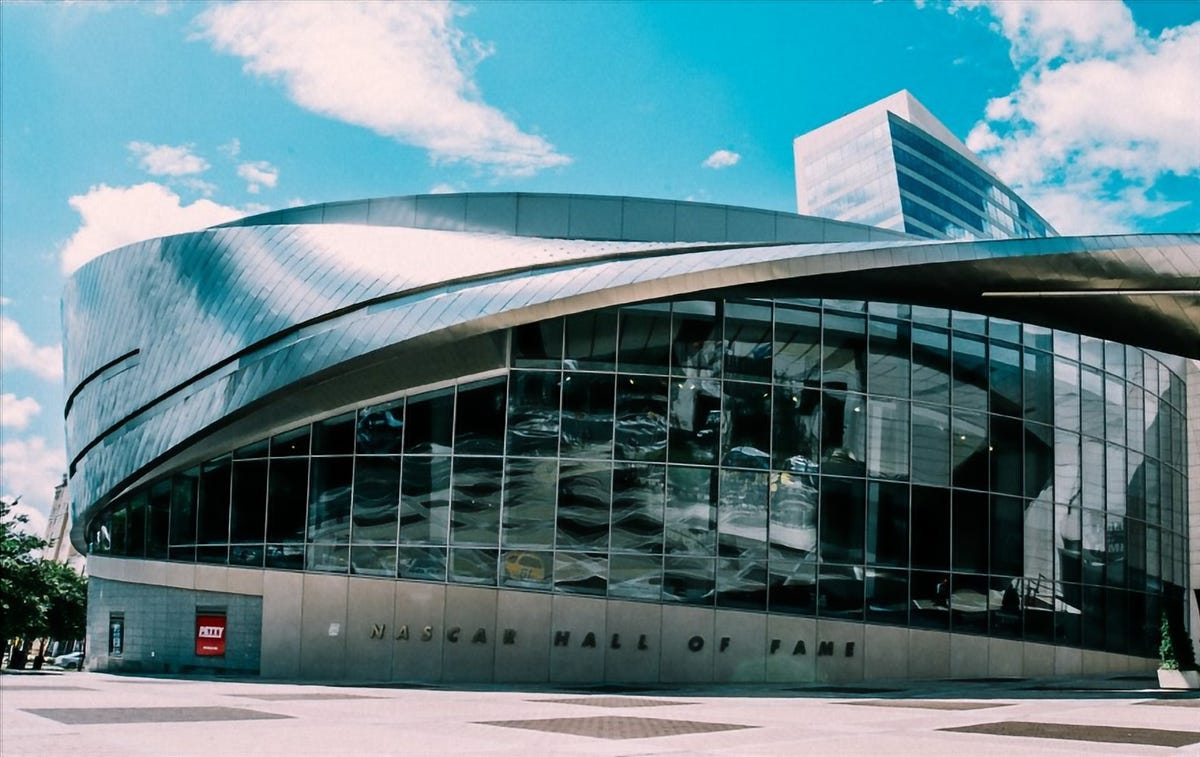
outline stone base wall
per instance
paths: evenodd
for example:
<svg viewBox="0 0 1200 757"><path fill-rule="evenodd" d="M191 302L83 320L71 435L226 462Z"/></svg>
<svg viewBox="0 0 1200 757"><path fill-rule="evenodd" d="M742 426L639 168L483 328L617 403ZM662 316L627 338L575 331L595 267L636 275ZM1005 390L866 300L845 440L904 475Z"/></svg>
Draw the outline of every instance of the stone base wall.
<svg viewBox="0 0 1200 757"><path fill-rule="evenodd" d="M120 606L126 612L127 646L120 662L97 654L92 669L127 669L132 663L184 670L211 664L193 654L195 607L225 604L229 607L229 649L223 665L259 671L263 677L294 680L555 683L695 683L814 682L845 683L902 679L1063 676L1151 673L1157 660L1014 640L831 620L451 585L305 573L102 559L92 566L94 574L120 574L121 580L95 580L97 599L89 611L89 662L106 644L108 613ZM156 609L135 614L130 610L145 600ZM145 584L173 581L178 588Z"/></svg>
<svg viewBox="0 0 1200 757"><path fill-rule="evenodd" d="M88 589L88 615L85 669L102 672L169 673L210 672L220 674L258 674L260 667L260 642L262 634L262 598L218 592L200 591L112 580L91 576ZM223 610L226 616L225 654L221 657L196 655L195 625L198 608L205 611ZM120 615L123 622L120 654L110 653L110 622L114 615Z"/></svg>

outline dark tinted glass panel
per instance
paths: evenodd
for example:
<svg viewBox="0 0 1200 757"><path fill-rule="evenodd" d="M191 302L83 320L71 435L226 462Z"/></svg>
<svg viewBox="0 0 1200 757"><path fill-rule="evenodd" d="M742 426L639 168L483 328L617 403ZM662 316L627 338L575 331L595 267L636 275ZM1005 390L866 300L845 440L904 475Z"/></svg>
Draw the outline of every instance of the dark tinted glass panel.
<svg viewBox="0 0 1200 757"><path fill-rule="evenodd" d="M1053 420L1053 404L1054 400L1053 381L1053 362L1049 354L1028 350L1024 352L1023 374L1024 404L1024 416L1026 420L1050 424Z"/></svg>
<svg viewBox="0 0 1200 757"><path fill-rule="evenodd" d="M723 466L767 470L770 466L771 391L767 385L726 381L723 383L724 395L723 421L721 450Z"/></svg>
<svg viewBox="0 0 1200 757"><path fill-rule="evenodd" d="M397 577L413 580L446 581L446 549L442 547L408 547L400 546L397 553Z"/></svg>
<svg viewBox="0 0 1200 757"><path fill-rule="evenodd" d="M356 447L358 454L387 454L398 453L402 450L404 419L404 399L394 401L364 408L359 411L356 434Z"/></svg>
<svg viewBox="0 0 1200 757"><path fill-rule="evenodd" d="M905 480L909 477L910 432L909 419L909 402L902 400L870 397L867 406L866 432L867 474L873 477Z"/></svg>
<svg viewBox="0 0 1200 757"><path fill-rule="evenodd" d="M991 465L990 482L990 489L995 492L1016 495L1021 494L1023 486L1022 472L1023 460L1023 425L1019 419L993 415L989 419L989 449Z"/></svg>
<svg viewBox="0 0 1200 757"><path fill-rule="evenodd" d="M768 474L748 471L722 470L720 482L720 497L718 511L718 548L720 554L736 557L765 557L767 549L768 505Z"/></svg>
<svg viewBox="0 0 1200 757"><path fill-rule="evenodd" d="M225 459L207 463L202 466L198 506L198 543L219 543L228 542L231 460Z"/></svg>
<svg viewBox="0 0 1200 757"><path fill-rule="evenodd" d="M517 326L512 331L512 345L513 363L514 367L547 368L557 368L561 365L563 329L561 319L555 319L538 323Z"/></svg>
<svg viewBox="0 0 1200 757"><path fill-rule="evenodd" d="M1082 433L1094 436L1104 436L1105 411L1103 393L1103 380L1100 372L1089 368L1083 368L1081 374L1081 380L1080 391L1082 404L1080 420Z"/></svg>
<svg viewBox="0 0 1200 757"><path fill-rule="evenodd" d="M557 484L557 464L554 460L518 459L507 460L504 498L502 543L506 546L553 546Z"/></svg>
<svg viewBox="0 0 1200 757"><path fill-rule="evenodd" d="M560 394L561 374L548 372L513 371L511 375L508 424L508 454L516 456L555 456L558 451Z"/></svg>
<svg viewBox="0 0 1200 757"><path fill-rule="evenodd" d="M905 625L908 621L908 571L877 568L868 568L865 573L865 594L866 618L867 622Z"/></svg>
<svg viewBox="0 0 1200 757"><path fill-rule="evenodd" d="M368 545L352 544L350 554L350 568L352 574L385 577L394 577L396 566L396 545Z"/></svg>
<svg viewBox="0 0 1200 757"><path fill-rule="evenodd" d="M909 324L878 319L871 319L869 333L868 384L870 394L894 396L904 398L909 397L910 379L911 329Z"/></svg>
<svg viewBox="0 0 1200 757"><path fill-rule="evenodd" d="M147 502L146 492L144 488L128 498L124 506L127 517L127 524L125 554L132 557L144 557L145 553L146 514Z"/></svg>
<svg viewBox="0 0 1200 757"><path fill-rule="evenodd" d="M662 553L665 488L665 467L658 465L641 465L619 464L614 466L611 526L611 550L616 551L632 551L652 553Z"/></svg>
<svg viewBox="0 0 1200 757"><path fill-rule="evenodd" d="M458 404L455 423L455 455L497 455L503 453L506 398L506 378L500 377L470 385L459 387L457 400Z"/></svg>
<svg viewBox="0 0 1200 757"><path fill-rule="evenodd" d="M866 319L861 316L826 314L824 321L824 339L822 353L822 386L829 390L841 390L860 391L865 388L866 367Z"/></svg>
<svg viewBox="0 0 1200 757"><path fill-rule="evenodd" d="M612 311L601 311L574 315L565 318L566 338L564 357L564 366L570 369L595 370L614 370L616 363L617 313Z"/></svg>
<svg viewBox="0 0 1200 757"><path fill-rule="evenodd" d="M1080 387L1079 368L1077 364L1058 358L1054 359L1054 425L1067 430L1078 431L1080 426Z"/></svg>
<svg viewBox="0 0 1200 757"><path fill-rule="evenodd" d="M272 457L289 456L300 456L309 454L311 427L306 425L300 428L279 434L272 438L270 444L270 453Z"/></svg>
<svg viewBox="0 0 1200 757"><path fill-rule="evenodd" d="M773 374L777 383L800 387L810 384L818 385L820 375L820 350L821 340L819 311L782 306L776 307L776 320L773 368Z"/></svg>
<svg viewBox="0 0 1200 757"><path fill-rule="evenodd" d="M709 468L670 466L667 473L667 501L664 530L665 550L669 553L711 555L715 554L718 483L717 469Z"/></svg>
<svg viewBox="0 0 1200 757"><path fill-rule="evenodd" d="M949 574L939 572L912 571L910 575L910 591L911 605L909 622L911 626L943 630L948 629L950 621L951 585Z"/></svg>
<svg viewBox="0 0 1200 757"><path fill-rule="evenodd" d="M914 399L942 405L949 404L950 372L949 338L945 332L914 326L912 336L912 393Z"/></svg>
<svg viewBox="0 0 1200 757"><path fill-rule="evenodd" d="M501 498L502 462L499 458L456 458L454 462L452 500L451 543L487 546L496 544L498 539Z"/></svg>
<svg viewBox="0 0 1200 757"><path fill-rule="evenodd" d="M608 558L606 554L598 553L586 553L556 552L553 578L555 591L571 593L605 596L608 580Z"/></svg>
<svg viewBox="0 0 1200 757"><path fill-rule="evenodd" d="M497 580L497 549L478 549L457 547L450 549L448 580L452 582L486 585L495 585Z"/></svg>
<svg viewBox="0 0 1200 757"><path fill-rule="evenodd" d="M952 398L953 404L959 407L984 411L988 410L988 368L986 358L985 341L956 335L952 338L953 354L953 379Z"/></svg>
<svg viewBox="0 0 1200 757"><path fill-rule="evenodd" d="M519 551L502 552L500 568L500 584L509 587L548 591L552 589L553 567L552 552Z"/></svg>
<svg viewBox="0 0 1200 757"><path fill-rule="evenodd" d="M1053 343L1051 330L1045 327L1033 324L1022 324L1022 336L1024 345L1048 352L1053 350Z"/></svg>
<svg viewBox="0 0 1200 757"><path fill-rule="evenodd" d="M351 491L353 476L353 457L331 457L312 460L309 495L308 526L307 540L311 542L340 543L348 542L350 529Z"/></svg>
<svg viewBox="0 0 1200 757"><path fill-rule="evenodd" d="M807 615L814 615L816 611L817 584L816 563L808 556L808 552L785 547L771 547L768 564L768 588L769 612L776 613ZM775 532L772 526L772 540L775 541Z"/></svg>
<svg viewBox="0 0 1200 757"><path fill-rule="evenodd" d="M719 375L722 353L721 324L716 303L698 301L674 303L673 310L672 374L693 377L709 377Z"/></svg>
<svg viewBox="0 0 1200 757"><path fill-rule="evenodd" d="M306 520L309 463L306 458L293 459L273 459L269 465L268 491L267 542L298 542L303 540Z"/></svg>
<svg viewBox="0 0 1200 757"><path fill-rule="evenodd" d="M667 421L668 379L622 375L616 377L616 405L615 454L617 459L641 461L665 461L668 425Z"/></svg>
<svg viewBox="0 0 1200 757"><path fill-rule="evenodd" d="M312 455L344 455L353 454L355 442L355 413L351 412L321 421L313 424Z"/></svg>
<svg viewBox="0 0 1200 757"><path fill-rule="evenodd" d="M244 544L231 544L229 554L229 564L250 567L262 567L264 563L264 545L260 543L256 544Z"/></svg>
<svg viewBox="0 0 1200 757"><path fill-rule="evenodd" d="M162 479L149 488L146 556L150 558L166 558L168 553L169 525L171 502L171 479Z"/></svg>
<svg viewBox="0 0 1200 757"><path fill-rule="evenodd" d="M956 487L986 490L989 484L988 417L986 413L959 410L955 409L953 416L951 447L952 483Z"/></svg>
<svg viewBox="0 0 1200 757"><path fill-rule="evenodd" d="M822 616L850 620L861 620L863 616L864 585L862 568L840 565L823 564L820 569L818 604L818 614Z"/></svg>
<svg viewBox="0 0 1200 757"><path fill-rule="evenodd" d="M405 456L403 463L399 536L401 544L425 544L444 545L447 538L451 476L451 461L449 457Z"/></svg>
<svg viewBox="0 0 1200 757"><path fill-rule="evenodd" d="M241 460L233 462L232 481L232 500L230 534L230 540L235 543L256 542L261 544L264 540L266 507L268 464L266 460Z"/></svg>
<svg viewBox="0 0 1200 757"><path fill-rule="evenodd" d="M868 488L866 544L866 562L880 565L907 566L909 554L909 488L906 484L871 482Z"/></svg>
<svg viewBox="0 0 1200 757"><path fill-rule="evenodd" d="M613 554L610 559L610 578L608 594L610 598L634 599L660 602L662 581L662 556L653 556Z"/></svg>
<svg viewBox="0 0 1200 757"><path fill-rule="evenodd" d="M820 530L820 553L822 562L863 563L863 543L865 527L865 481L828 477L821 477Z"/></svg>
<svg viewBox="0 0 1200 757"><path fill-rule="evenodd" d="M420 454L436 453L440 454L449 452L452 439L451 435L454 409L454 389L446 389L422 395L408 400L404 446L405 452Z"/></svg>
<svg viewBox="0 0 1200 757"><path fill-rule="evenodd" d="M1019 576L1024 574L1024 530L1025 504L1023 500L1013 497L998 496L992 495L990 504L991 508L989 536L990 550L990 573L1006 576Z"/></svg>
<svg viewBox="0 0 1200 757"><path fill-rule="evenodd" d="M912 519L911 550L913 567L945 571L949 569L950 557L950 490L915 485L912 489Z"/></svg>
<svg viewBox="0 0 1200 757"><path fill-rule="evenodd" d="M121 556L127 555L128 513L123 503L119 503L110 513L107 526L110 536L111 553Z"/></svg>
<svg viewBox="0 0 1200 757"><path fill-rule="evenodd" d="M635 373L666 374L670 365L671 337L670 306L666 304L649 304L622 309L620 313L620 338L618 364L622 373Z"/></svg>
<svg viewBox="0 0 1200 757"><path fill-rule="evenodd" d="M777 469L801 473L816 473L819 459L820 425L820 393L816 388L797 385L790 387L776 385L773 389L773 465Z"/></svg>
<svg viewBox="0 0 1200 757"><path fill-rule="evenodd" d="M817 504L818 498L817 477L801 474L785 472L772 475L770 489L770 513L769 536L771 545L802 557L817 550Z"/></svg>
<svg viewBox="0 0 1200 757"><path fill-rule="evenodd" d="M228 544L212 545L198 546L196 549L196 561L202 563L227 565L228 559Z"/></svg>
<svg viewBox="0 0 1200 757"><path fill-rule="evenodd" d="M1024 496L1032 498L1042 496L1045 492L1045 499L1051 496L1050 488L1053 484L1053 432L1051 427L1038 424L1026 423L1024 429Z"/></svg>
<svg viewBox="0 0 1200 757"><path fill-rule="evenodd" d="M950 415L948 407L922 404L914 402L911 407L911 430L912 434L911 465L911 477L914 482L938 485L948 485L950 481L949 455L950 451Z"/></svg>
<svg viewBox="0 0 1200 757"><path fill-rule="evenodd" d="M991 412L1012 416L1019 417L1023 411L1022 387L1023 374L1021 370L1019 350L1001 345L993 344L990 350L990 383L991 389L990 406Z"/></svg>
<svg viewBox="0 0 1200 757"><path fill-rule="evenodd" d="M771 377L772 334L771 306L762 304L731 303L726 306L725 319L724 374L726 378L766 381Z"/></svg>
<svg viewBox="0 0 1200 757"><path fill-rule="evenodd" d="M596 459L609 459L612 455L614 400L614 376L610 374L564 373L562 388L562 413L560 456Z"/></svg>
<svg viewBox="0 0 1200 757"><path fill-rule="evenodd" d="M821 440L821 459L822 473L847 476L865 476L866 440L866 396L859 394L825 390L822 399Z"/></svg>
<svg viewBox="0 0 1200 757"><path fill-rule="evenodd" d="M355 462L351 541L360 544L395 544L397 536L401 458L397 456L361 457Z"/></svg>
<svg viewBox="0 0 1200 757"><path fill-rule="evenodd" d="M195 544L196 530L196 502L199 473L197 468L177 474L171 477L171 508L170 541L171 545Z"/></svg>
<svg viewBox="0 0 1200 757"><path fill-rule="evenodd" d="M768 570L766 557L756 558L731 557L718 559L716 581L717 589L716 602L718 607L761 611L767 608L767 586Z"/></svg>
<svg viewBox="0 0 1200 757"><path fill-rule="evenodd" d="M989 502L987 494L980 492L955 491L952 496L953 567L956 572L987 573L988 568L988 550Z"/></svg>
<svg viewBox="0 0 1200 757"><path fill-rule="evenodd" d="M318 572L347 573L349 568L349 547L345 544L335 544L311 543L306 546L305 561L305 570Z"/></svg>
<svg viewBox="0 0 1200 757"><path fill-rule="evenodd" d="M1015 344L1021 344L1021 324L1015 322L997 318L991 318L989 321L989 333L993 340L1003 340Z"/></svg>
<svg viewBox="0 0 1200 757"><path fill-rule="evenodd" d="M951 578L951 624L953 633L987 634L988 626L991 604L988 576L957 573Z"/></svg>
<svg viewBox="0 0 1200 757"><path fill-rule="evenodd" d="M584 547L607 548L609 527L612 474L612 464L604 462L565 462L560 465L559 480L557 525L557 544L559 548ZM556 567L556 582L561 577Z"/></svg>
<svg viewBox="0 0 1200 757"><path fill-rule="evenodd" d="M672 381L671 394L669 443L669 458L672 462L706 464L715 464L720 430L720 390L718 381L693 378L679 378Z"/></svg>
<svg viewBox="0 0 1200 757"><path fill-rule="evenodd" d="M265 550L265 565L269 568L296 570L302 570L304 566L304 547L300 544L267 544Z"/></svg>
<svg viewBox="0 0 1200 757"><path fill-rule="evenodd" d="M715 562L712 558L682 557L669 555L664 558L663 587L662 598L664 602L680 602L690 604L711 606L714 601L715 590L714 579Z"/></svg>

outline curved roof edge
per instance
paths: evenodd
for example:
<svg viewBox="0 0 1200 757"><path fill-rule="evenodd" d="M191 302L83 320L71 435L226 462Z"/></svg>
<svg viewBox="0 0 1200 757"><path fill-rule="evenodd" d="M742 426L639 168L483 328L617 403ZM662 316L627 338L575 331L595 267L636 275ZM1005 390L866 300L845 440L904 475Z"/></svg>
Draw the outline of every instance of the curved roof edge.
<svg viewBox="0 0 1200 757"><path fill-rule="evenodd" d="M873 241L918 239L902 232L819 217L749 207L649 198L576 194L497 192L393 196L322 203L269 211L217 225L210 228L274 225L337 224L402 227L580 240L662 242L794 242Z"/></svg>

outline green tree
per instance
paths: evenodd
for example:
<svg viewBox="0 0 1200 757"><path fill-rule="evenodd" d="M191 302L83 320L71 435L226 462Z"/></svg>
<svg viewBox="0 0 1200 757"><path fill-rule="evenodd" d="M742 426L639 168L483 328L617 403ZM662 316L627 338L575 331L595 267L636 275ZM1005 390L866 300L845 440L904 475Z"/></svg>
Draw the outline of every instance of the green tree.
<svg viewBox="0 0 1200 757"><path fill-rule="evenodd" d="M46 610L46 600L43 588L38 553L46 544L41 538L26 533L22 527L27 523L27 516L11 513L17 500L5 501L0 499L0 639L6 640L21 636L34 635L43 624Z"/></svg>
<svg viewBox="0 0 1200 757"><path fill-rule="evenodd" d="M62 640L82 639L86 625L86 579L68 566L40 558L40 551L47 545L43 539L29 534L22 528L27 522L26 516L12 514L16 500L0 501L0 639L49 637Z"/></svg>

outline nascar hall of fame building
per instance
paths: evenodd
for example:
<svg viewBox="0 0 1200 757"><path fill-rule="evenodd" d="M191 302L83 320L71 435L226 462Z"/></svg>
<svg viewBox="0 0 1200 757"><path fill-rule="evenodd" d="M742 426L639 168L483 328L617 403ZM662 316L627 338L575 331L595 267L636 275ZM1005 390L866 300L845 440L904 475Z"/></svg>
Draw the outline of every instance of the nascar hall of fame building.
<svg viewBox="0 0 1200 757"><path fill-rule="evenodd" d="M73 543L90 558L87 666L97 670L225 672L315 680L525 682L827 681L1141 672L1155 668L1163 614L1185 655L1196 632L1200 509L1200 234L1063 237L1009 189L905 91L795 140L799 215L738 207L623 197L494 193L392 197L293 208L120 248L90 262L71 277L63 297Z"/></svg>

